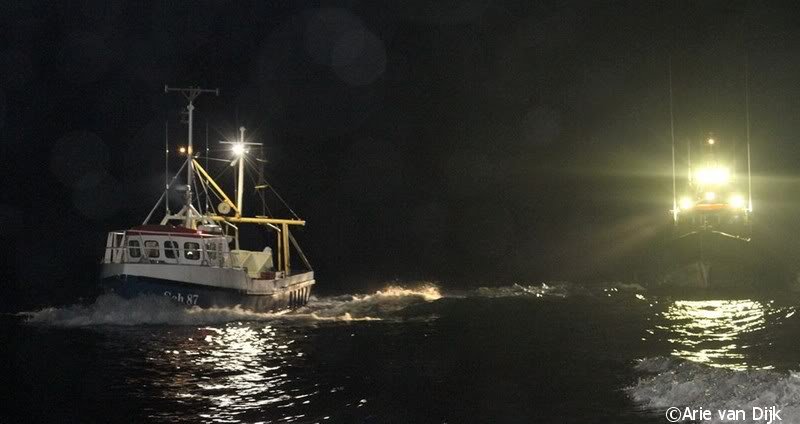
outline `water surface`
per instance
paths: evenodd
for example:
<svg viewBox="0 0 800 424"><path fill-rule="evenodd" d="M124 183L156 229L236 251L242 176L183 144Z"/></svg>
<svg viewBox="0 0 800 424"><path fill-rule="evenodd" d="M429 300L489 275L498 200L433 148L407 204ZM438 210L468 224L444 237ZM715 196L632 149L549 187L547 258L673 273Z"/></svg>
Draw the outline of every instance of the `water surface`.
<svg viewBox="0 0 800 424"><path fill-rule="evenodd" d="M453 422L575 422L664 423L663 410L670 406L741 407L766 404L783 407L783 422L800 422L800 379L792 371L800 368L800 328L794 298L785 294L755 298L725 299L680 299L651 295L639 286L619 284L587 287L565 283L537 283L450 293L428 286L413 288L392 287L370 295L347 295L314 299L306 308L286 314L260 314L238 309L184 309L155 296L130 300L104 295L91 304L40 310L2 318L9 357L2 414L8 421L57 422L135 421L142 422Z"/></svg>

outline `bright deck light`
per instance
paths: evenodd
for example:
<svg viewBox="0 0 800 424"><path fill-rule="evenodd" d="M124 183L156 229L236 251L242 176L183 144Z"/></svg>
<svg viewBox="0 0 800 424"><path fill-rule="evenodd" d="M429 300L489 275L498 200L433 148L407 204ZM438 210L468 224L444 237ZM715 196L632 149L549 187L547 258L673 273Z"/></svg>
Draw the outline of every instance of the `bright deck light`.
<svg viewBox="0 0 800 424"><path fill-rule="evenodd" d="M698 170L696 174L697 180L702 184L707 184L711 185L718 184L725 184L729 181L730 177L730 173L728 169L723 167L715 167L713 168L703 168Z"/></svg>
<svg viewBox="0 0 800 424"><path fill-rule="evenodd" d="M743 196L739 194L736 194L732 195L729 201L730 205L735 208L739 209L745 207L745 200Z"/></svg>
<svg viewBox="0 0 800 424"><path fill-rule="evenodd" d="M682 210L686 210L691 209L694 205L694 203L690 197L686 196L685 196L680 199L679 204L679 205Z"/></svg>
<svg viewBox="0 0 800 424"><path fill-rule="evenodd" d="M237 156L242 156L245 152L245 146L240 143L236 143L238 144L233 144L232 148L232 152Z"/></svg>
<svg viewBox="0 0 800 424"><path fill-rule="evenodd" d="M707 201L712 201L716 199L716 194L713 192L706 192L704 196L704 199Z"/></svg>
<svg viewBox="0 0 800 424"><path fill-rule="evenodd" d="M715 140L713 138L709 138L707 141L709 145L713 145L715 144Z"/></svg>
<svg viewBox="0 0 800 424"><path fill-rule="evenodd" d="M181 154L185 154L186 152L186 147L181 146L179 149L179 153Z"/></svg>

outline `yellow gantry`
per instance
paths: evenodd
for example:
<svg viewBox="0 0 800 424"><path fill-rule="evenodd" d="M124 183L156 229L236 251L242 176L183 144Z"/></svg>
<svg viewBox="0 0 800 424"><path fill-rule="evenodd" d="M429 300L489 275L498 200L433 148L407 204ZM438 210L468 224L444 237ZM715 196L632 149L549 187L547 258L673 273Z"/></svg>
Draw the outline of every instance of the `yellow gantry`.
<svg viewBox="0 0 800 424"><path fill-rule="evenodd" d="M218 222L245 223L268 225L280 225L281 228L277 235L278 263L278 269L288 272L290 271L290 255L289 248L290 244L289 225L305 225L306 221L297 219L290 219L272 218L264 216L250 217L242 217L241 212L201 165L197 161L193 159L193 164L198 171L209 183L236 214L235 216L211 215L207 215L207 218Z"/></svg>
<svg viewBox="0 0 800 424"><path fill-rule="evenodd" d="M211 215L207 217L216 221L225 221L235 223L269 224L282 225L305 225L306 221L301 220L261 217L247 217L235 216L231 217L219 215Z"/></svg>
<svg viewBox="0 0 800 424"><path fill-rule="evenodd" d="M211 215L209 218L216 221L224 221L238 223L267 224L282 225L305 225L306 221L295 219L290 219L272 218L264 216L250 217L242 217L240 212L236 206L207 172L197 161L193 159L193 164L202 175L218 193L222 197L223 201L231 207L237 214L231 217L219 215Z"/></svg>

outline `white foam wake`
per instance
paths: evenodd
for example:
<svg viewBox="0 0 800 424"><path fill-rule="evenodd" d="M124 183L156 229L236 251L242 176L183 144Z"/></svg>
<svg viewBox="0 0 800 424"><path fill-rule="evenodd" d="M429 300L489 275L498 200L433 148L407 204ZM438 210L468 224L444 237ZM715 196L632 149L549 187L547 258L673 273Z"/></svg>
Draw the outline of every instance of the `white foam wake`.
<svg viewBox="0 0 800 424"><path fill-rule="evenodd" d="M348 314L353 317L386 317L415 304L439 300L442 296L437 286L431 283L424 283L414 288L408 288L400 286L389 286L372 294L360 295L346 295L313 299L308 305L298 310L297 313L306 314L311 314L321 317L336 317Z"/></svg>
<svg viewBox="0 0 800 424"><path fill-rule="evenodd" d="M50 307L38 311L21 313L28 323L69 327L112 325L199 325L216 324L237 321L257 321L290 320L294 322L345 321L357 321L380 320L412 304L435 300L441 296L435 286L429 285L416 289L408 289L400 287L390 287L373 294L312 298L307 306L295 311L286 311L275 313L255 312L238 307L222 308L187 308L174 302L168 298L159 296L142 296L131 299L125 299L115 295L103 295L98 297L94 303L87 305L74 305L63 307Z"/></svg>
<svg viewBox="0 0 800 424"><path fill-rule="evenodd" d="M734 370L707 366L698 363L671 358L657 357L642 359L636 367L638 371L653 375L640 379L637 384L626 389L632 399L643 406L663 411L671 407L683 408L687 407L711 410L713 414L712 420L703 422L721 423L728 422L716 415L718 410L745 410L748 421L736 422L766 422L762 420L753 421L750 413L753 407L766 408L774 406L781 410L780 416L783 423L800 423L800 373L769 370Z"/></svg>

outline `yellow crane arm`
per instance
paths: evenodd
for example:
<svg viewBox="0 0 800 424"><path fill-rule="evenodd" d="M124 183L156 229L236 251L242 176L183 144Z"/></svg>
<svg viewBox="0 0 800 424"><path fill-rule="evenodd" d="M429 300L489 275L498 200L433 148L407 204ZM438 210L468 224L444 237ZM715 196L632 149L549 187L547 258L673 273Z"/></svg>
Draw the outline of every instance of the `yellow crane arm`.
<svg viewBox="0 0 800 424"><path fill-rule="evenodd" d="M223 201L231 207L231 209L235 211L237 217L241 216L240 212L236 206L200 164L194 159L192 159L194 166L218 193L223 199Z"/></svg>

